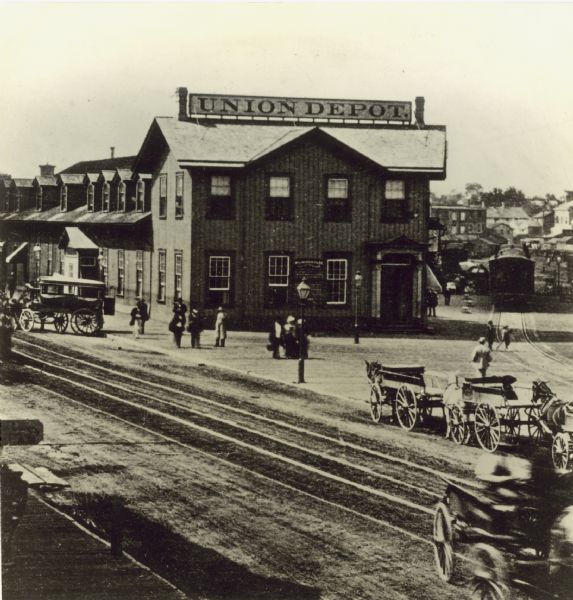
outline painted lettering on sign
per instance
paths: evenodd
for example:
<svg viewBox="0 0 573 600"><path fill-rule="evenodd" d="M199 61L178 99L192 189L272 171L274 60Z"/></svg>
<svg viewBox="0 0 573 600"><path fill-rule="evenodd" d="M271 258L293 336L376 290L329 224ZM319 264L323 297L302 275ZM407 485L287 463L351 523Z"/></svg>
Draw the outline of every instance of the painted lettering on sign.
<svg viewBox="0 0 573 600"><path fill-rule="evenodd" d="M275 117L283 119L312 118L328 118L411 122L411 103L402 101L330 100L295 98L258 97L236 96L222 96L206 94L204 95L189 95L189 113L190 117L206 115L248 117Z"/></svg>

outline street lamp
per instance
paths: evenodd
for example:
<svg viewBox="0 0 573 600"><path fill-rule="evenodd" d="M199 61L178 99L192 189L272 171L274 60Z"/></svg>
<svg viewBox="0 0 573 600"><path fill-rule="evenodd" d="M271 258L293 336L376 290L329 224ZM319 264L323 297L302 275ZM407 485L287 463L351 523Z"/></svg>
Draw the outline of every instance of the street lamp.
<svg viewBox="0 0 573 600"><path fill-rule="evenodd" d="M305 366L304 363L306 351L306 347L304 333L304 309L305 303L310 296L311 288L306 283L304 278L297 287L297 291L301 305L301 322L299 330L299 352L298 375L298 383L305 383L304 376L304 370Z"/></svg>
<svg viewBox="0 0 573 600"><path fill-rule="evenodd" d="M562 258L560 254L556 254L555 256L555 260L557 267L557 280L556 285L558 295L560 292L560 266Z"/></svg>
<svg viewBox="0 0 573 600"><path fill-rule="evenodd" d="M358 345L360 340L359 337L358 311L358 302L359 292L362 285L363 277L359 270L357 271L354 278L355 288L355 310L354 333L354 343Z"/></svg>
<svg viewBox="0 0 573 600"><path fill-rule="evenodd" d="M32 249L35 256L35 275L36 283L38 282L40 271L40 262L41 250L41 246L37 243Z"/></svg>

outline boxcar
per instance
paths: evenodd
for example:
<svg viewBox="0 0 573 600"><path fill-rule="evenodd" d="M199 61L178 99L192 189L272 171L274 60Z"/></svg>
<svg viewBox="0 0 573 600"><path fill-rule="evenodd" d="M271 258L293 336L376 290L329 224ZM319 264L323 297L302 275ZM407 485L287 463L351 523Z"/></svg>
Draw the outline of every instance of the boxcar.
<svg viewBox="0 0 573 600"><path fill-rule="evenodd" d="M520 307L527 304L535 292L534 283L534 277L535 263L521 247L509 245L502 246L494 258L489 261L490 292L494 305L499 306L503 305Z"/></svg>

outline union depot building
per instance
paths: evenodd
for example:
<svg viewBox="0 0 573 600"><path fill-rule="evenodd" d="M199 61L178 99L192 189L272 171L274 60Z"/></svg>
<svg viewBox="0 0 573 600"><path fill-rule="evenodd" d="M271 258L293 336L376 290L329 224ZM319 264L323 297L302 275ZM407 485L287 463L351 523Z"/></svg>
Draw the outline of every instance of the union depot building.
<svg viewBox="0 0 573 600"><path fill-rule="evenodd" d="M362 328L407 330L425 327L425 301L430 182L446 177L446 127L425 124L423 98L405 102L200 95L178 88L178 117L157 117L152 122L137 156L82 161L56 173L52 165L42 165L39 176L0 179L0 236L2 255L0 274L3 284L13 289L47 274L103 279L117 304L132 305L139 295L149 302L152 318L168 318L176 296L210 316L220 304L226 307L232 327L267 328L274 317L299 313L297 286L303 278L312 290L306 311L317 329L344 329L358 316Z"/></svg>

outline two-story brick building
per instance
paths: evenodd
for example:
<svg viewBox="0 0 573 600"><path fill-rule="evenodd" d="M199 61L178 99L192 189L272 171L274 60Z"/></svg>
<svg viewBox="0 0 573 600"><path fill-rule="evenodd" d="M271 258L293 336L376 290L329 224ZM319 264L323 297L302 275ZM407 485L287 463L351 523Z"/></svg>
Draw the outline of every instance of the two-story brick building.
<svg viewBox="0 0 573 600"><path fill-rule="evenodd" d="M65 227L76 226L97 245L100 273L119 297L131 304L136 295L146 296L156 317L168 317L175 296L209 313L224 304L236 326L266 327L275 315L285 316L299 311L296 287L303 277L311 288L310 314L317 327L350 324L357 312L363 325L404 329L423 327L429 212L429 181L446 177L446 127L425 125L423 99L416 99L416 123L412 123L410 102L334 101L203 95L189 95L184 87L179 89L179 118L157 117L152 123L138 155L128 164L79 163L56 177L56 189L60 188L60 205L32 215L2 215L4 222L19 223L22 236L44 248L49 223L58 223L59 229L50 230L50 244L59 243ZM63 174L82 174L83 205L62 202ZM355 287L356 274L362 274L362 287Z"/></svg>

